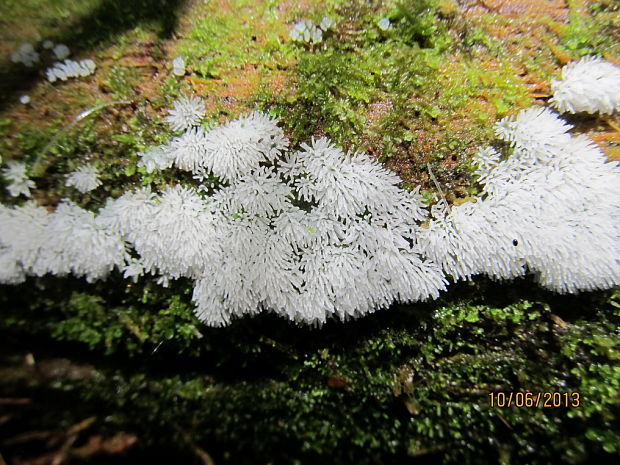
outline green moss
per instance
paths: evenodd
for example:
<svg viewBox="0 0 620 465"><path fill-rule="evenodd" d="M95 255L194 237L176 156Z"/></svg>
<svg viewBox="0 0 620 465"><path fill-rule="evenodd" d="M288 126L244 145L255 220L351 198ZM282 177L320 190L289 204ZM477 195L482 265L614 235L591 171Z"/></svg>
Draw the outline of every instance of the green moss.
<svg viewBox="0 0 620 465"><path fill-rule="evenodd" d="M618 17L618 5L604 5L600 3L593 3L588 11L582 1L569 1L569 25L562 30L560 37L562 44L575 58L586 55L596 54L601 55L618 53L620 46L617 40L620 36L620 21Z"/></svg>
<svg viewBox="0 0 620 465"><path fill-rule="evenodd" d="M409 0L398 3L395 10L390 13L388 17L394 22L400 33L407 43L416 44L424 48L434 48L443 49L447 47L450 42L449 37L446 32L446 25L439 20L440 5L443 5L445 11L449 10L454 12L454 9L450 8L447 1L441 2L434 0Z"/></svg>
<svg viewBox="0 0 620 465"><path fill-rule="evenodd" d="M390 133L375 126L369 128L367 112L370 104L389 98L391 104L396 106L394 119L402 119L402 106L418 93L422 94L430 84L430 77L440 62L441 47L435 42L445 36L445 28L441 27L436 10L427 5L399 5L391 15L397 26L386 35L380 34L375 22L369 20L367 12L359 5L354 3L341 7L343 12L347 10L349 22L345 31L342 23L336 23L334 36L327 37L319 47L297 47L298 62L294 72L295 95L286 95L283 101L276 101L277 111L287 123L296 141L306 139L317 133L325 134L341 145L353 149L367 149L362 137L366 131L373 132L382 140L386 135L385 144L389 153L390 146L401 141L410 142L412 138L402 126L397 133ZM417 111L431 118L438 118L440 109L432 104L418 103L417 108L408 110ZM424 14L419 18L412 11L419 7ZM386 120L386 125L394 128L392 121Z"/></svg>
<svg viewBox="0 0 620 465"><path fill-rule="evenodd" d="M102 0L79 0L68 2L61 0L29 0L25 2L17 0L5 0L0 5L0 15L7 27L4 31L8 33L20 23L24 18L28 18L31 26L36 26L31 30L37 32L44 37L55 35L57 31L56 28L60 22L69 20L86 14L100 6ZM21 40L23 41L34 40L34 37L23 36L21 37L2 37L6 40Z"/></svg>
<svg viewBox="0 0 620 465"><path fill-rule="evenodd" d="M241 320L226 328L204 328L192 314L191 284L182 280L166 290L145 279L130 284L115 272L107 282L87 284L77 279L31 279L21 286L0 288L0 344L4 362L19 370L27 353L41 366L61 359L68 369L49 376L12 376L3 366L0 379L2 397L27 396L34 400L2 428L10 433L70 427L89 415L97 416L96 432L111 435L123 430L138 435L137 455L166 449L174 461L193 461L185 452L197 444L213 455L216 463L581 463L610 461L619 454L620 383L617 292L561 297L540 291L528 280L498 285L482 279L456 285L437 302L395 307L346 324L331 322L321 328L299 327L268 314ZM280 117L294 145L324 134L348 149L368 150L384 161L404 163L405 187L419 186L428 163L449 197L476 194L467 160L474 149L492 139L492 121L532 103L522 75L545 80L557 72L550 51L538 43L540 53L515 57L513 47L525 48L529 34L511 34L514 45L488 34L489 27L507 31L515 22L493 12L470 22L448 1L409 1L397 6L368 2L309 2L284 6L277 2L189 2L185 11L180 2L105 2L83 1L61 6L57 1L1 4L15 13L14 26L31 10L44 31L54 31L56 10L64 23L77 25L75 33L55 36L74 40L86 52L120 60L151 41L158 73L166 73L172 56L184 55L188 66L186 77L166 77L145 103L135 90L149 78L130 60L101 69L98 87L39 87L40 94L66 91L76 98L53 101L45 125L0 118L0 133L8 136L2 148L30 162L66 123L62 118L101 101L99 91L135 101L89 118L60 138L50 151L36 185L52 204L65 195L95 211L107 198L139 185L164 186L189 179L189 174L170 170L149 174L136 166L139 152L168 140L171 134L158 116L179 95L194 92L206 97L211 121L257 107ZM548 20L550 44L557 39L570 55L617 50L617 6L598 1L587 15L574 9L567 29ZM488 392L580 392L580 408L490 408ZM64 176L87 157L101 168L105 186L84 197L64 187ZM321 44L310 46L291 43L287 34L296 20L319 20L326 14L337 24ZM178 12L185 12L174 40L165 43ZM375 24L383 15L391 18L393 29L381 32ZM25 449L10 445L3 453L24 457ZM436 198L430 180L421 193L428 199Z"/></svg>
<svg viewBox="0 0 620 465"><path fill-rule="evenodd" d="M608 293L577 297L562 297L531 290L530 282L502 286L484 281L456 286L448 295L434 304L396 307L348 324L330 323L321 329L299 328L269 315L237 322L227 329L202 328L194 319L186 292L181 286L174 291L183 297L170 298L157 285L128 285L119 298L109 295L103 286L83 286L71 293L61 284L56 297L48 292L23 297L29 304L20 309L8 307L0 323L0 330L18 349L20 334L36 334L44 353L80 352L90 363L89 376L56 378L52 385L107 419L97 427L104 431L127 431L139 435L141 447L183 448L186 433L222 463L317 463L327 459L341 463L409 463L423 457L432 463L474 463L499 461L505 463L580 463L587 460L608 460L618 449L617 432L612 426L620 412L619 338L615 331L619 316ZM488 392L580 392L580 408L491 408ZM29 343L25 342L38 360L45 356ZM48 407L39 427L55 415ZM73 341L79 345L62 346L58 341ZM119 354L123 363L111 363ZM98 360L96 353L109 355Z"/></svg>
<svg viewBox="0 0 620 465"><path fill-rule="evenodd" d="M274 68L285 59L286 48L282 46L282 37L288 35L288 30L279 16L277 2L270 1L262 2L243 1L235 3L234 8L222 8L218 5L208 5L193 17L191 28L178 47L177 52L186 58L187 65L199 76L205 78L220 78L230 71L242 69L245 65ZM244 13L241 17L239 11Z"/></svg>
<svg viewBox="0 0 620 465"><path fill-rule="evenodd" d="M186 348L196 339L203 338L198 328L201 324L192 316L191 307L178 296L170 297L155 314L145 313L142 308L131 305L113 308L107 306L101 297L74 291L63 310L65 318L54 326L52 336L57 339L82 342L92 349L104 350L106 354L122 350L132 353L144 350L145 346L152 348L173 340ZM148 300L148 286L144 290L143 301Z"/></svg>
<svg viewBox="0 0 620 465"><path fill-rule="evenodd" d="M107 86L112 93L115 99L126 99L135 95L135 90L137 86L141 81L142 77L138 69L134 67L113 66L107 70L103 78Z"/></svg>

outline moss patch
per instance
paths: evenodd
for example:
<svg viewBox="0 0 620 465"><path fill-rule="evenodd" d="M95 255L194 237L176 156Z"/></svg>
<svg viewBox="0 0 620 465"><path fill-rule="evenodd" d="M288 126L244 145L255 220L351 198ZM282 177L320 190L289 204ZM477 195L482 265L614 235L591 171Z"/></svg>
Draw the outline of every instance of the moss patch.
<svg viewBox="0 0 620 465"><path fill-rule="evenodd" d="M1 397L28 397L31 401L0 415L2 437L14 437L37 428L67 431L85 418L96 417L77 437L76 448L98 433L110 438L122 430L138 436L138 444L126 459L131 463L166 458L191 462L201 450L210 452L217 463L584 463L610 460L619 454L618 294L613 292L560 297L535 289L529 280L497 285L481 279L456 285L438 302L390 309L347 324L333 322L320 329L300 328L269 315L241 320L224 329L205 328L193 317L189 282L177 282L168 290L145 280L130 284L114 274L108 282L89 285L77 279L33 279L21 286L0 288ZM405 188L421 185L426 199L436 198L429 167L450 201L458 202L477 192L470 164L472 152L493 139L492 124L498 118L550 99L549 83L566 61L594 52L618 63L618 6L613 2L466 2L435 0L394 2L156 1L8 1L0 5L3 66L0 75L0 150L3 158L37 162L35 200L52 208L65 196L92 210L133 186L150 185L157 189L189 176L174 170L150 174L136 166L139 152L170 139L162 117L178 95L197 94L205 99L210 122L219 122L258 108L278 117L294 145L325 134L347 149L366 151L402 176ZM36 33L68 45L78 58L93 57L99 69L92 77L50 85L42 77L49 55L32 71L8 62L9 53ZM488 392L580 392L580 408L499 409L489 407ZM614 158L619 148L617 119L579 116L570 119ZM86 196L64 186L64 175L88 159L100 168L104 185ZM328 15L336 24L319 45L292 43L288 32L298 20L318 21ZM6 446L5 458L20 460L47 453L56 446L35 439ZM42 158L42 150L85 109L118 100L61 134ZM186 76L172 75L171 60L179 55L186 59ZM383 31L376 23L385 16L393 27ZM33 101L27 107L17 102L24 93ZM20 202L1 192L2 203Z"/></svg>

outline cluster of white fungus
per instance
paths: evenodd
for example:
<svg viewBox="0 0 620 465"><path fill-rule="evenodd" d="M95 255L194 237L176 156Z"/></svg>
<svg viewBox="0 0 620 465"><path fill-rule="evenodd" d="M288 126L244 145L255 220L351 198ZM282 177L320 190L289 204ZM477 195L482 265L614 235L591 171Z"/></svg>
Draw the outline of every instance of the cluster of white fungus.
<svg viewBox="0 0 620 465"><path fill-rule="evenodd" d="M21 63L28 67L32 67L36 63L40 62L40 55L35 49L34 45L30 43L23 43L17 51L11 54L11 61L15 63ZM52 53L57 60L65 60L70 54L70 49L64 44L55 44L50 40L45 40L42 44L43 49L52 51Z"/></svg>
<svg viewBox="0 0 620 465"><path fill-rule="evenodd" d="M335 25L332 19L328 17L324 17L320 23L316 26L311 20L299 21L291 30L289 35L293 41L300 42L312 43L316 44L321 42L323 38L323 33L331 29Z"/></svg>
<svg viewBox="0 0 620 465"><path fill-rule="evenodd" d="M28 67L32 67L35 63L39 62L39 54L35 50L33 45L29 43L23 43L17 51L11 54L11 61L14 63L21 63Z"/></svg>
<svg viewBox="0 0 620 465"><path fill-rule="evenodd" d="M416 301L438 296L446 284L438 266L423 259L414 245L416 222L425 216L417 193L409 193L397 188L398 178L364 155L346 154L321 138L285 158L280 169L258 166L249 172L231 180L230 185L215 194L210 208L217 246L208 238L211 259L196 283L194 298L200 318L212 325L226 324L232 316L268 309L302 322L324 322L330 315L344 318L361 315L387 306L395 300ZM322 189L325 184L346 195L328 194Z"/></svg>
<svg viewBox="0 0 620 465"><path fill-rule="evenodd" d="M409 192L399 187L400 179L363 153L345 153L323 138L292 151L276 120L257 112L214 128L199 126L205 110L199 99L181 99L167 117L173 129L186 131L168 143L143 153L140 163L148 172L174 167L192 172L199 186L170 186L157 193L143 187L109 200L97 215L64 199L52 214L31 202L14 208L0 206L0 283L22 282L27 275L72 274L91 280L103 278L115 268L133 281L148 273L163 283L182 277L194 280L193 299L198 317L211 326L222 326L239 316L268 310L298 322L321 323L334 316L343 319L359 316L389 306L393 301L406 302L437 298L448 279L467 279L479 273L503 280L532 272L541 286L563 293L605 288L620 284L620 192L620 167L606 159L587 137L569 134L570 126L547 108L531 108L496 124L496 135L511 146L503 154L490 147L478 151L478 173L483 192L472 201L451 208L443 199L432 207L430 220L418 191ZM97 171L87 165L67 177L67 183L84 192L98 186ZM29 190L24 166L12 164L3 173L17 185L11 193L16 196Z"/></svg>
<svg viewBox="0 0 620 465"><path fill-rule="evenodd" d="M390 21L387 17L383 17L377 22L377 26L383 31L386 31L392 28L392 25Z"/></svg>
<svg viewBox="0 0 620 465"><path fill-rule="evenodd" d="M92 59L88 59L82 60L78 62L68 59L63 62L58 62L46 70L46 76L49 82L54 82L57 80L65 81L70 78L85 77L94 73L96 68L96 66Z"/></svg>
<svg viewBox="0 0 620 465"><path fill-rule="evenodd" d="M206 113L205 105L202 99L195 97L182 97L174 102L173 109L169 110L169 115L165 118L173 131L182 131L198 125L200 124Z"/></svg>
<svg viewBox="0 0 620 465"><path fill-rule="evenodd" d="M562 80L552 80L551 87L554 95L551 102L558 111L574 113L580 112L610 114L620 108L620 68L598 57L584 57L580 61L567 64L562 70Z"/></svg>
<svg viewBox="0 0 620 465"><path fill-rule="evenodd" d="M280 128L276 125L276 121L261 113L255 112L247 116L207 130L200 127L190 129L180 136L172 140L166 149L170 157L174 158L174 163L178 168L198 174L208 173L229 181L249 172L264 162L272 163L281 156L288 146L288 142Z"/></svg>
<svg viewBox="0 0 620 465"><path fill-rule="evenodd" d="M67 175L65 185L74 187L77 190L82 193L86 193L95 189L101 185L97 168L90 164L85 164L75 170Z"/></svg>
<svg viewBox="0 0 620 465"><path fill-rule="evenodd" d="M3 177L9 182L7 189L12 197L16 197L23 195L30 198L30 190L35 187L34 181L30 180L27 174L27 168L25 163L16 161L9 161L2 172Z"/></svg>
<svg viewBox="0 0 620 465"><path fill-rule="evenodd" d="M140 262L131 264L131 276L144 271L156 272L169 278L188 277L196 279L194 295L198 315L209 324L220 325L230 322L231 317L266 309L280 313L298 321L323 322L331 315L346 317L363 314L388 305L396 299L410 301L436 297L446 284L437 266L422 259L413 245L417 221L424 218L420 196L398 189L399 179L363 154L346 155L323 138L303 147L301 151L285 155L289 143L274 120L261 113L252 114L206 131L201 128L192 128L166 146L161 146L143 154L142 163L149 170L175 165L199 176L211 174L228 184L211 197L203 198L196 190L178 186L157 195L143 190L130 193L108 204L101 213L139 254Z"/></svg>
<svg viewBox="0 0 620 465"><path fill-rule="evenodd" d="M66 45L62 44L58 44L54 46L52 50L55 57L59 60L64 60L69 57L70 53L70 50Z"/></svg>
<svg viewBox="0 0 620 465"><path fill-rule="evenodd" d="M492 148L482 149L478 154L480 182L484 185L483 193L473 201L449 208L442 201L433 210L433 220L419 236L419 243L424 255L441 265L447 274L459 279L483 273L495 278L511 278L531 272L543 287L562 293L608 288L620 282L620 193L611 186L620 186L620 170L617 162L610 162L590 140L583 135L573 136L567 132L571 127L546 108L530 108L519 113L516 118L506 118L496 125L497 136L512 144L511 154L504 158Z"/></svg>
<svg viewBox="0 0 620 465"><path fill-rule="evenodd" d="M13 209L0 205L0 271L0 281L7 283L18 283L23 281L27 275L41 276L47 274L61 276L71 274L80 277L84 277L90 282L104 277L115 267L120 267L124 264L127 254L124 244L118 235L113 233L111 229L101 225L101 221L91 212L83 209L65 199L52 214L31 202Z"/></svg>
<svg viewBox="0 0 620 465"><path fill-rule="evenodd" d="M176 75L177 76L184 76L186 71L185 68L185 64L184 59L180 56L178 56L172 60L172 73Z"/></svg>

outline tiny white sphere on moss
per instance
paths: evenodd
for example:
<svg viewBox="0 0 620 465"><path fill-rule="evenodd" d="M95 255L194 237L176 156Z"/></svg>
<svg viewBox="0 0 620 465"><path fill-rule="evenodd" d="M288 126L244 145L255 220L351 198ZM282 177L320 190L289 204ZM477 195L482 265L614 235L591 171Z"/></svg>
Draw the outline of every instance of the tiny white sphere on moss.
<svg viewBox="0 0 620 465"><path fill-rule="evenodd" d="M332 28L334 24L334 21L330 18L326 16L322 19L322 20L319 26L323 31L326 31Z"/></svg>
<svg viewBox="0 0 620 465"><path fill-rule="evenodd" d="M391 23L389 19L385 17L383 17L378 21L377 25L381 30L385 31L391 28Z"/></svg>
<svg viewBox="0 0 620 465"><path fill-rule="evenodd" d="M186 72L185 68L185 64L184 60L181 56L178 56L173 60L172 64L173 68L172 69L172 73L178 76L184 76Z"/></svg>
<svg viewBox="0 0 620 465"><path fill-rule="evenodd" d="M58 60L63 60L67 58L70 54L70 50L69 49L66 45L62 44L57 44L59 45L54 46L53 51L54 54Z"/></svg>

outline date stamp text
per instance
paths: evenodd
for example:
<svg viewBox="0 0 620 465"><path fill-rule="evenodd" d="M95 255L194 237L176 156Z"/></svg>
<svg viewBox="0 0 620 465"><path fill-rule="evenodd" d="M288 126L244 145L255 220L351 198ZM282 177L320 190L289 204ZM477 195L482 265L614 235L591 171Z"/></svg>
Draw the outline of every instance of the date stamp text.
<svg viewBox="0 0 620 465"><path fill-rule="evenodd" d="M489 397L491 407L506 408L514 406L520 408L557 408L561 407L572 408L580 407L580 394L577 392L490 392Z"/></svg>

